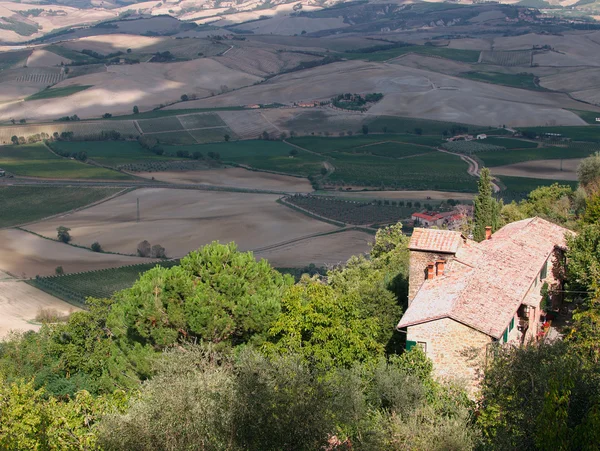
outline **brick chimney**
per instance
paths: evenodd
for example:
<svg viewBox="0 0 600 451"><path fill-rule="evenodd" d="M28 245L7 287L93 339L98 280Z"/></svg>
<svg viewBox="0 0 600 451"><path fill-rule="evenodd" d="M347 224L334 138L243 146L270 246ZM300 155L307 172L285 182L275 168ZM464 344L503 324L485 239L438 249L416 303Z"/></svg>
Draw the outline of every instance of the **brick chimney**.
<svg viewBox="0 0 600 451"><path fill-rule="evenodd" d="M485 238L486 240L490 240L492 237L492 227L490 226L486 226L485 229Z"/></svg>
<svg viewBox="0 0 600 451"><path fill-rule="evenodd" d="M434 266L435 268L435 264L434 262L430 262L427 266L427 271L426 280L430 280L434 278L435 276L435 271Z"/></svg>
<svg viewBox="0 0 600 451"><path fill-rule="evenodd" d="M444 275L445 265L446 261L442 259L438 259L436 262L436 276L442 276Z"/></svg>

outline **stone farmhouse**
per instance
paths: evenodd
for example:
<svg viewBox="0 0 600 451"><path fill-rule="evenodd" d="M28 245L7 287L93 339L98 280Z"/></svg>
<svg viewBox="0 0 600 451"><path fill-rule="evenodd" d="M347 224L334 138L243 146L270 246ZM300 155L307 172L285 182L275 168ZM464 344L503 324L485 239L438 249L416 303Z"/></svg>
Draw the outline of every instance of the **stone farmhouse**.
<svg viewBox="0 0 600 451"><path fill-rule="evenodd" d="M542 287L546 282L557 290L561 289L561 282L554 278L552 269L554 261L566 245L565 235L573 232L537 217L508 224L493 234L490 227L486 228L486 240L479 243L466 238L459 231L416 228L409 243L410 261L408 307L397 328L407 334L407 349L419 345L433 362L435 375L442 378L463 379L473 388L476 384L489 347L495 343L520 344L537 337L545 314L542 310Z"/></svg>

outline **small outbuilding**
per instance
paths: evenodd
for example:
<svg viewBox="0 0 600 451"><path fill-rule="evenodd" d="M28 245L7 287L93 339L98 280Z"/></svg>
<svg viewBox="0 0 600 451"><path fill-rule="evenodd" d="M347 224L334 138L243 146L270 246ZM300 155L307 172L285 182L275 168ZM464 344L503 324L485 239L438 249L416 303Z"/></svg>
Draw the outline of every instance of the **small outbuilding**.
<svg viewBox="0 0 600 451"><path fill-rule="evenodd" d="M487 135L485 134L480 134L476 136L477 140L482 140L487 139Z"/></svg>

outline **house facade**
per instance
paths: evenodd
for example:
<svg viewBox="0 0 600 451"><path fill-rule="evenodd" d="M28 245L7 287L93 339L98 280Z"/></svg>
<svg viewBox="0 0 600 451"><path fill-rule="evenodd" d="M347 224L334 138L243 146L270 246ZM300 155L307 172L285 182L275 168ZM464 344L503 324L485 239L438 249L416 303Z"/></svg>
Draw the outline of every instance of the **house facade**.
<svg viewBox="0 0 600 451"><path fill-rule="evenodd" d="M397 328L406 333L407 347L420 346L433 362L435 375L442 378L462 379L473 387L477 383L489 345L496 343L521 344L536 337L541 327L541 320L544 316L542 288L546 282L549 287L560 288L560 282L553 277L552 269L554 261L566 245L565 235L572 232L539 218L531 218L507 225L493 234L488 227L486 239L480 243L468 239L457 231L416 228L410 242L409 305Z"/></svg>

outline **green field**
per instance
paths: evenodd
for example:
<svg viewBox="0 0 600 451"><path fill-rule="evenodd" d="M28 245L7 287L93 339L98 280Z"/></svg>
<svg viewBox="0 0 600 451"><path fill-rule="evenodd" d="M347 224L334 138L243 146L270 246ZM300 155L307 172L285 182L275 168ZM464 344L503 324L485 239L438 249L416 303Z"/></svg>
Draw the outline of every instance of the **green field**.
<svg viewBox="0 0 600 451"><path fill-rule="evenodd" d="M69 96L78 92L80 92L90 88L93 85L75 85L59 88L49 88L32 95L24 99L26 101L40 100L45 99L63 97Z"/></svg>
<svg viewBox="0 0 600 451"><path fill-rule="evenodd" d="M157 155L149 150L142 148L137 141L101 141L79 142L71 142L60 141L50 143L51 148L65 152L76 153L84 150L87 154L88 158L102 165L106 166L117 167L121 165L149 161L159 161L179 159L168 155Z"/></svg>
<svg viewBox="0 0 600 451"><path fill-rule="evenodd" d="M230 140L234 140L238 138L233 131L227 127L217 127L219 128L214 128L191 130L187 132L198 142L201 143L213 143L220 142L224 141L224 136L229 134Z"/></svg>
<svg viewBox="0 0 600 451"><path fill-rule="evenodd" d="M388 189L423 190L430 189L452 191L472 192L476 190L476 179L467 174L467 164L457 156L436 152L432 152L427 154L399 160L378 157L370 155L354 155L343 153L336 153L332 163L336 168L326 181L340 186L355 185L374 187L384 187Z"/></svg>
<svg viewBox="0 0 600 451"><path fill-rule="evenodd" d="M0 147L0 168L19 176L50 178L75 179L99 179L122 180L132 179L129 175L108 169L94 166L77 161L57 156L51 152L41 143Z"/></svg>
<svg viewBox="0 0 600 451"><path fill-rule="evenodd" d="M427 147L408 143L390 142L386 142L352 148L348 150L349 153L370 154L376 156L392 158L404 158L436 151L433 147Z"/></svg>
<svg viewBox="0 0 600 451"><path fill-rule="evenodd" d="M326 158L296 149L298 153L292 157L290 153L294 148L280 141L246 140L248 141L226 142L209 144L173 147L165 145L165 151L172 154L178 150L186 150L192 153L199 150L205 157L210 152L218 153L223 162L249 166L261 170L280 172L296 175L306 176L319 173Z"/></svg>
<svg viewBox="0 0 600 451"><path fill-rule="evenodd" d="M177 117L173 116L169 116L158 119L146 119L137 121L143 133L153 133L173 131L184 130L184 128Z"/></svg>
<svg viewBox="0 0 600 451"><path fill-rule="evenodd" d="M524 198L533 190L541 186L548 186L557 183L564 185L569 185L574 189L576 188L578 183L573 181L559 181L548 179L543 179L525 178L517 177L499 176L498 178L506 185L508 194L518 198ZM520 196L515 196L515 194L520 194Z"/></svg>
<svg viewBox="0 0 600 451"><path fill-rule="evenodd" d="M444 131L448 133L455 127L467 128L470 133L486 133L489 135L499 135L508 133L503 129L497 129L469 124L456 123L413 118L390 116L379 116L366 122L370 132L399 133L405 133L414 134L416 129L420 129L423 135L434 135L439 137L443 135Z"/></svg>
<svg viewBox="0 0 600 451"><path fill-rule="evenodd" d="M178 118L182 125L187 129L210 127L217 127L226 126L227 124L223 121L219 115L212 113L206 113L204 114L198 114L179 116Z"/></svg>
<svg viewBox="0 0 600 451"><path fill-rule="evenodd" d="M540 90L544 91L546 90L535 83L534 79L535 79L534 75L529 73L515 74L507 74L495 72L478 72L474 71L472 72L466 72L459 74L460 77L472 80L485 82L530 90Z"/></svg>
<svg viewBox="0 0 600 451"><path fill-rule="evenodd" d="M48 187L26 186L8 186L0 188L0 227L8 227L39 220L57 214L65 212L91 204L119 192L122 188L94 187Z"/></svg>
<svg viewBox="0 0 600 451"><path fill-rule="evenodd" d="M373 52L359 52L343 53L342 57L348 59L360 59L370 61L385 61L409 53L415 53L423 55L441 57L457 61L472 63L478 62L480 52L473 50L466 50L443 47L412 45L407 46L400 46L395 48Z"/></svg>
<svg viewBox="0 0 600 451"><path fill-rule="evenodd" d="M49 51L65 58L67 58L75 62L90 62L97 61L96 59L88 55L67 48L59 45L49 45L43 49Z"/></svg>
<svg viewBox="0 0 600 451"><path fill-rule="evenodd" d="M16 51L4 52L0 53L0 70L10 69L11 68L25 65L28 58L31 54L33 50L20 50Z"/></svg>
<svg viewBox="0 0 600 451"><path fill-rule="evenodd" d="M583 158L590 156L597 149L592 145L580 145L580 143L574 143L567 147L550 147L530 149L481 152L476 155L481 159L487 167L494 167L528 161L551 159L560 159Z"/></svg>
<svg viewBox="0 0 600 451"><path fill-rule="evenodd" d="M137 119L137 120L144 119L152 119L196 113L207 113L218 111L234 111L243 110L246 108L238 105L233 107L208 108L194 109L173 109L169 110L159 109L145 112L141 112L137 114L130 114L118 116L114 116L110 119L114 120Z"/></svg>
<svg viewBox="0 0 600 451"><path fill-rule="evenodd" d="M417 144L413 147L425 146L436 147L444 141L439 138L428 136L406 135L378 134L371 134L367 135L358 135L346 137L333 138L323 137L301 137L289 139L289 142L312 151L325 154L338 151L344 151L352 149L368 149L374 145L381 146L388 143L391 147L395 145L399 147L403 146L410 147L410 144ZM423 152L427 152L428 148L422 147Z"/></svg>
<svg viewBox="0 0 600 451"><path fill-rule="evenodd" d="M600 112L587 111L577 110L568 110L576 114L589 124L597 125L600 124L600 122L595 119L600 118Z"/></svg>
<svg viewBox="0 0 600 451"><path fill-rule="evenodd" d="M178 130L180 131L163 132L159 133L155 133L144 135L149 137L156 138L160 144L177 145L190 145L197 144L197 142L192 135L188 132L184 130Z"/></svg>
<svg viewBox="0 0 600 451"><path fill-rule="evenodd" d="M507 149L517 149L536 148L538 147L538 143L534 141L527 141L519 139L493 137L489 137L481 142L488 144L504 147Z"/></svg>
<svg viewBox="0 0 600 451"><path fill-rule="evenodd" d="M600 125L598 126L556 126L534 127L527 127L519 128L519 130L533 132L538 134L551 133L555 133L562 134L564 137L569 138L575 141L587 141L600 143Z"/></svg>
<svg viewBox="0 0 600 451"><path fill-rule="evenodd" d="M52 295L71 303L83 306L88 297L103 298L108 298L116 292L132 286L141 274L157 266L171 267L176 265L179 261L164 261L164 262L135 265L58 276L42 277L28 281L28 283Z"/></svg>

